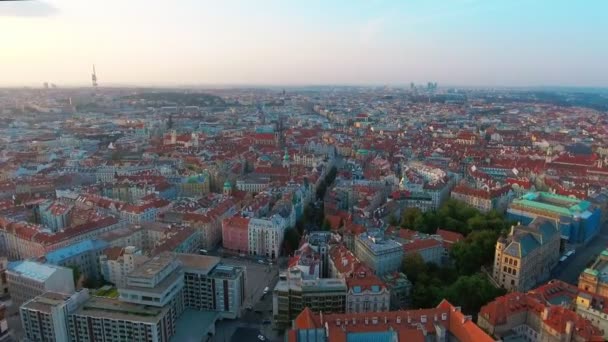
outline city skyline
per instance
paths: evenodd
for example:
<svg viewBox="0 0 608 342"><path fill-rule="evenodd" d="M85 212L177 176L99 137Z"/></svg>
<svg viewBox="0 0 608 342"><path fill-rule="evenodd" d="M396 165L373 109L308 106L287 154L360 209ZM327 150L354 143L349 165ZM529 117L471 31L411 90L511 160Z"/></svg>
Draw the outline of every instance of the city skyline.
<svg viewBox="0 0 608 342"><path fill-rule="evenodd" d="M140 86L323 85L406 85L412 82L419 84L434 81L442 85L495 87L575 86L608 87L607 45L602 42L608 27L602 16L608 9L606 2L592 1L581 5L563 1L510 2L463 0L449 2L435 1L347 1L292 3L266 1L263 6L247 1L224 1L220 3L185 1L176 6L138 1L120 2L81 2L72 0L0 2L0 35L5 43L0 59L0 86L40 86L44 81L62 86L90 86L91 65L96 64L100 86L136 85Z"/></svg>

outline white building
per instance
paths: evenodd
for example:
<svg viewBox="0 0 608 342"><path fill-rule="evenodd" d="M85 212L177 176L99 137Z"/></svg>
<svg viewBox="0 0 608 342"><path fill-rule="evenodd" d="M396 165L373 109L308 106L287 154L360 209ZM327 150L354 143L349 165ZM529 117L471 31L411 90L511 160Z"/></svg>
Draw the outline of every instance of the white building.
<svg viewBox="0 0 608 342"><path fill-rule="evenodd" d="M68 329L68 315L76 309L81 304L89 299L88 289L84 289L71 295L53 292L46 292L24 303L20 308L20 317L25 337L24 341L70 341Z"/></svg>
<svg viewBox="0 0 608 342"><path fill-rule="evenodd" d="M102 277L107 281L112 283L119 287L126 285L126 278L128 274L134 270L136 266L147 260L147 257L143 256L138 248L134 246L129 246L124 248L118 247L109 248L99 256L99 263Z"/></svg>
<svg viewBox="0 0 608 342"><path fill-rule="evenodd" d="M249 236L248 243L248 250L250 255L259 256L275 259L280 255L280 249L282 245L285 230L287 226L287 221L279 215L274 215L268 219L260 219L254 218L250 220L248 232Z"/></svg>

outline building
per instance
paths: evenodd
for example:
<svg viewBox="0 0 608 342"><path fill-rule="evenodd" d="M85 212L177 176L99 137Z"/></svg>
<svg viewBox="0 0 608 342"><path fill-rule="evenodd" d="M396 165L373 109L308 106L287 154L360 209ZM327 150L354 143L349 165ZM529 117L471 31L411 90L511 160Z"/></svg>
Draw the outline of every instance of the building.
<svg viewBox="0 0 608 342"><path fill-rule="evenodd" d="M8 261L6 257L0 257L0 298L8 295L8 284L7 277Z"/></svg>
<svg viewBox="0 0 608 342"><path fill-rule="evenodd" d="M600 225L601 209L592 205L589 201L581 200L572 197L559 195L546 192L530 192L515 200L510 204L507 213L508 219L526 224L538 217L546 218L554 221L560 232L562 238L573 244L586 243L599 233Z"/></svg>
<svg viewBox="0 0 608 342"><path fill-rule="evenodd" d="M9 331L7 319L8 316L6 306L2 303L0 303L0 341L7 341L11 338L13 338L9 335Z"/></svg>
<svg viewBox="0 0 608 342"><path fill-rule="evenodd" d="M526 226L522 225L513 226L508 236L499 238L496 244L493 272L493 277L497 284L511 291L527 291L548 278L552 269L558 264L560 252L560 236L554 223L549 220L538 218Z"/></svg>
<svg viewBox="0 0 608 342"><path fill-rule="evenodd" d="M126 247L112 247L108 248L99 256L100 272L104 280L108 281L118 287L125 286L127 275L135 269L135 267L141 264L147 260L147 257L143 256L138 248L134 246L130 246Z"/></svg>
<svg viewBox="0 0 608 342"><path fill-rule="evenodd" d="M87 288L70 295L62 293L50 292L46 292L24 303L20 308L20 316L25 338L25 341L69 341L70 337L68 329L68 315L84 302L89 299L89 294Z"/></svg>
<svg viewBox="0 0 608 342"><path fill-rule="evenodd" d="M602 332L589 321L568 308L560 305L549 305L545 303L543 298L534 293L511 292L504 296L497 298L481 308L478 317L478 326L498 339L512 340L559 342L564 341L604 341Z"/></svg>
<svg viewBox="0 0 608 342"><path fill-rule="evenodd" d="M424 239L416 239L402 243L404 253L404 257L405 256L416 254L420 255L425 262L429 262L434 263L438 265L442 264L443 258L445 254L445 250L444 246L442 242L436 239L430 238L426 238Z"/></svg>
<svg viewBox="0 0 608 342"><path fill-rule="evenodd" d="M248 233L250 219L248 218L237 216L233 216L222 221L222 247L229 250L235 251L238 253L248 254L249 240L248 242L249 231Z"/></svg>
<svg viewBox="0 0 608 342"><path fill-rule="evenodd" d="M463 314L460 309L443 300L436 308L412 310L405 310L371 313L348 313L340 314L318 313L307 307L294 320L291 329L286 332L286 341L292 342L305 341L341 342L354 341L382 341L405 342L446 341L475 342L486 342L495 341L471 320L471 317Z"/></svg>
<svg viewBox="0 0 608 342"><path fill-rule="evenodd" d="M364 266L358 269L352 277L346 278L346 282L348 290L346 298L346 313L359 312L373 312L388 311L390 308L390 292L385 283Z"/></svg>
<svg viewBox="0 0 608 342"><path fill-rule="evenodd" d="M61 248L46 254L45 258L47 263L55 265L70 267L76 267L85 278L90 279L98 279L100 276L99 257L108 245L105 241L99 240L93 240L87 239L67 247Z"/></svg>
<svg viewBox="0 0 608 342"><path fill-rule="evenodd" d="M344 313L345 309L347 292L347 287L345 279L326 279L304 280L301 274L301 270L297 268L293 268L288 270L286 274L282 274L273 291L273 312L274 324L276 328L284 328L289 326L290 322L294 319L307 307L316 312L322 311L324 313Z"/></svg>
<svg viewBox="0 0 608 342"><path fill-rule="evenodd" d="M381 231L377 230L371 230L367 232L359 235L355 239L355 254L359 260L369 267L379 276L400 270L404 252L401 244L391 239L386 239Z"/></svg>
<svg viewBox="0 0 608 342"><path fill-rule="evenodd" d="M216 257L188 254L176 254L179 261L184 272L184 305L189 308L197 310L206 310L219 312L221 317L234 319L240 316L246 295L245 276L245 269L241 267L220 264L220 259Z"/></svg>
<svg viewBox="0 0 608 342"><path fill-rule="evenodd" d="M347 278L353 275L355 271L361 264L358 258L344 245L340 244L341 245L334 245L330 247L329 256L329 276L333 278Z"/></svg>
<svg viewBox="0 0 608 342"><path fill-rule="evenodd" d="M451 198L461 201L475 208L481 212L486 213L492 210L496 210L503 213L513 195L510 185L494 188L474 188L464 184L453 187L451 194Z"/></svg>
<svg viewBox="0 0 608 342"><path fill-rule="evenodd" d="M280 250L283 242L285 229L286 229L286 220L279 215L274 215L267 219L262 219L254 218L249 221L249 227L248 232L249 236L248 241L248 249L249 255L258 256L275 259L280 255Z"/></svg>
<svg viewBox="0 0 608 342"><path fill-rule="evenodd" d="M71 269L64 267L31 261L15 261L8 264L7 277L9 292L15 305L20 305L24 302L44 293L49 291L67 294L72 294L75 290L73 274Z"/></svg>
<svg viewBox="0 0 608 342"><path fill-rule="evenodd" d="M602 251L591 266L583 271L579 276L578 285L579 289L608 298L608 248L607 250Z"/></svg>
<svg viewBox="0 0 608 342"><path fill-rule="evenodd" d="M101 297L92 297L69 315L68 320L69 340L74 342L97 341L101 342L122 341L169 342L176 332L176 323L177 317L172 311L169 306L161 307L130 303L121 300Z"/></svg>
<svg viewBox="0 0 608 342"><path fill-rule="evenodd" d="M410 303L410 294L413 286L411 282L404 273L400 272L395 272L393 273L385 274L381 279L386 285L390 293L390 310L396 310L403 309L408 307Z"/></svg>
<svg viewBox="0 0 608 342"><path fill-rule="evenodd" d="M38 205L38 210L41 224L55 232L62 230L70 226L70 212L74 206L72 204L64 203L58 201L54 201L48 200Z"/></svg>

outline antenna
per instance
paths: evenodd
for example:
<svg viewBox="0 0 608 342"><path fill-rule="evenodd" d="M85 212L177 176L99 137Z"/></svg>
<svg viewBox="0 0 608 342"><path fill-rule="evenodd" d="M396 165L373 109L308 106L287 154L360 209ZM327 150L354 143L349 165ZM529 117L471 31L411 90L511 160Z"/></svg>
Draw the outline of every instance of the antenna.
<svg viewBox="0 0 608 342"><path fill-rule="evenodd" d="M97 88L98 84L97 82L97 78L96 73L95 66L93 63L93 72L91 77L92 81L92 86L95 88Z"/></svg>

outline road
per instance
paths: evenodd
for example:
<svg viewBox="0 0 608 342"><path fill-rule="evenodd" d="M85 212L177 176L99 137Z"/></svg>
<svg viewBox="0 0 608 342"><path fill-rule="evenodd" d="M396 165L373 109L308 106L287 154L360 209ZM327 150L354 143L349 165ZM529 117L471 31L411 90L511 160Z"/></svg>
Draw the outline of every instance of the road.
<svg viewBox="0 0 608 342"><path fill-rule="evenodd" d="M552 278L561 280L574 285L578 285L578 278L580 273L584 271L588 264L595 259L598 254L608 247L608 224L604 224L601 229L597 237L593 238L589 244L578 248L575 254L571 256L554 270Z"/></svg>
<svg viewBox="0 0 608 342"><path fill-rule="evenodd" d="M266 337L268 341L278 341L283 339L278 333L272 329L270 324L263 324L264 321L270 322L272 319L272 291L278 281L279 267L275 262L272 266L258 263L257 258L244 257L222 257L222 263L230 265L244 266L246 269L246 297L241 318L234 320L227 320L219 321L216 326L216 333L211 339L211 341L226 341L237 340L240 342L247 342L249 334L244 334L238 337L240 327L241 334L247 330L255 329ZM263 296L264 287L269 287L269 292ZM250 305L252 306L252 310L245 309ZM213 251L209 254L216 254ZM279 263L283 263L282 259Z"/></svg>

